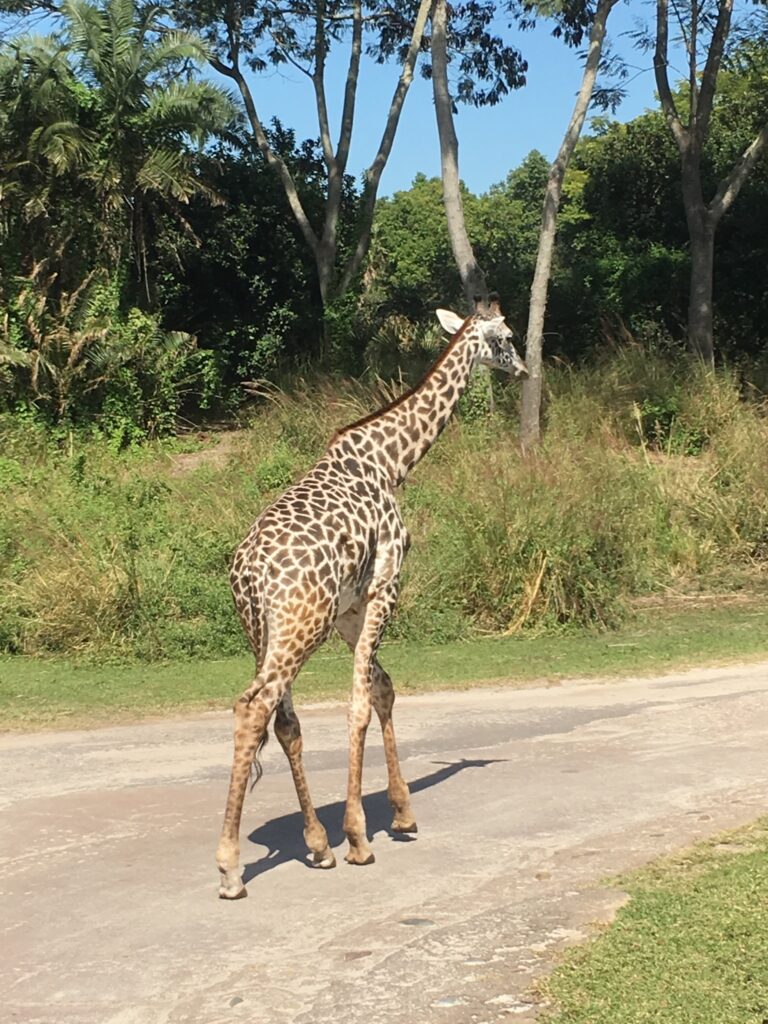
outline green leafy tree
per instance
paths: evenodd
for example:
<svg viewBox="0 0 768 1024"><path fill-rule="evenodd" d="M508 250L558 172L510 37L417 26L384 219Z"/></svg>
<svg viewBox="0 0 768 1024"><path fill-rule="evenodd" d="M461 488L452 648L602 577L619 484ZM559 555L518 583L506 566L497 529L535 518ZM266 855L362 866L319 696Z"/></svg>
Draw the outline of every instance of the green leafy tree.
<svg viewBox="0 0 768 1024"><path fill-rule="evenodd" d="M195 334L202 344L216 352L228 385L238 385L319 359L322 310L312 258L299 233L278 180L259 153L218 146L208 156L216 168L216 188L224 202L212 206L201 198L191 199L183 228L176 218L166 215L150 252L150 274L157 283L157 293L164 323ZM309 146L296 146L292 133L280 129L272 134L272 144L279 148L285 160L309 182L320 155ZM322 193L319 184L315 203L322 206Z"/></svg>
<svg viewBox="0 0 768 1024"><path fill-rule="evenodd" d="M199 172L198 149L208 137L229 127L235 112L224 91L193 78L194 67L205 59L203 45L188 32L165 33L157 7L141 7L132 0L109 0L104 5L68 0L62 6L58 32L43 39L24 37L8 42L0 54L0 140L3 144L0 237L3 259L0 292L6 312L2 323L2 357L16 384L15 395L26 394L57 417L71 414L81 397L101 389L103 375L94 363L97 347L107 345L123 309L141 299L151 308L151 291L146 272L148 227L161 209L181 218L191 196L216 197Z"/></svg>
<svg viewBox="0 0 768 1024"><path fill-rule="evenodd" d="M708 365L714 362L713 309L713 268L716 231L725 213L730 209L748 177L768 150L768 130L766 77L759 72L750 78L760 99L747 104L738 119L758 113L750 140L710 190L705 186L703 159L711 131L713 114L718 98L718 78L727 56L729 42L751 28L747 21L738 26L733 21L734 0L686 0L674 6L670 17L669 0L657 0L654 64L657 86L663 112L679 153L683 201L689 237L691 268L687 323L689 343L693 351ZM669 78L669 44L670 22L678 28L688 63L686 87L675 96ZM764 39L765 24L758 24L754 29L758 39Z"/></svg>
<svg viewBox="0 0 768 1024"><path fill-rule="evenodd" d="M200 39L188 31L164 31L161 7L139 5L136 0L109 0L102 6L83 0L66 0L61 9L64 22L60 38L78 77L91 94L92 156L86 174L94 188L99 206L102 249L114 269L120 265L128 247L142 277L146 278L146 222L160 203L178 211L192 196L202 194L215 201L215 194L199 173L194 154L210 138L229 129L236 114L228 95L211 83L194 77L189 73L206 59Z"/></svg>

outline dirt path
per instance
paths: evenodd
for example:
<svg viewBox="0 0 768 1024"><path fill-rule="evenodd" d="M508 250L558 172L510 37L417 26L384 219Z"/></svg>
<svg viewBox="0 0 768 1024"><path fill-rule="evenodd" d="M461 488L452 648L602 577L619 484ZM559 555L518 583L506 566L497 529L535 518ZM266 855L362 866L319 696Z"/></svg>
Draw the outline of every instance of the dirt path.
<svg viewBox="0 0 768 1024"><path fill-rule="evenodd" d="M369 867L316 872L304 865L300 821L289 775L277 743L267 749L265 776L246 804L244 853L250 898L234 903L217 901L213 856L227 779L231 723L227 715L79 732L0 737L0 1003L5 1021L47 1024L220 1024L337 1024L449 1024L530 1018L530 984L563 945L584 935L591 922L610 913L618 894L594 886L603 877L727 826L743 823L768 810L768 663L651 679L528 690L485 690L400 699L395 712L405 775L411 782L420 832L412 842L390 836L381 745L372 726L366 761L366 808L377 861ZM303 713L308 771L319 813L343 855L341 828L345 782L345 724L342 710Z"/></svg>

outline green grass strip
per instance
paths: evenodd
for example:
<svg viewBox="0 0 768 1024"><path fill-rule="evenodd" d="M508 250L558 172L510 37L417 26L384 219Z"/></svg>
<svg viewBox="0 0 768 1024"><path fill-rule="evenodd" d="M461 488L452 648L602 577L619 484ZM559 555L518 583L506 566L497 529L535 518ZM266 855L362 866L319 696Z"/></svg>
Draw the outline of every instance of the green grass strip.
<svg viewBox="0 0 768 1024"><path fill-rule="evenodd" d="M545 986L548 997L554 1000L557 1008L543 1019L551 1024L766 1024L768 1009L768 818L749 827L705 843L681 856L657 862L652 867L620 881L632 897L609 928L592 943L569 952Z"/></svg>
<svg viewBox="0 0 768 1024"><path fill-rule="evenodd" d="M518 684L556 681L565 678L642 674L697 664L768 658L768 607L733 606L701 608L683 613L648 612L620 631L595 634L574 634L533 638L489 638L436 645L385 642L381 657L401 693L460 688L491 682ZM228 706L252 677L253 659L245 656L212 661L98 665L17 657L0 660L0 728L17 729L78 726L145 716ZM351 686L351 657L346 650L331 644L309 661L293 688L300 702L345 699Z"/></svg>

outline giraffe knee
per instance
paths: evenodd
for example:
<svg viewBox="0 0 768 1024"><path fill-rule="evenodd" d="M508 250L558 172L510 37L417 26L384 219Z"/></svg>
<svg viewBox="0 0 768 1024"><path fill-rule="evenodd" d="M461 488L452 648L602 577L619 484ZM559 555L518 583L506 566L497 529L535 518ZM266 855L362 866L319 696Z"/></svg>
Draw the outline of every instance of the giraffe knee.
<svg viewBox="0 0 768 1024"><path fill-rule="evenodd" d="M302 735L298 719L292 716L285 716L278 711L275 721L274 732L282 748L289 756L301 753L303 746Z"/></svg>
<svg viewBox="0 0 768 1024"><path fill-rule="evenodd" d="M258 733L265 732L271 711L259 700L255 699L247 701L245 695L239 698L234 707L235 721L235 732Z"/></svg>
<svg viewBox="0 0 768 1024"><path fill-rule="evenodd" d="M372 692L372 698L374 706L379 717L383 719L390 717L395 701L395 694L393 685L389 676L383 669L379 669L379 671L374 677Z"/></svg>

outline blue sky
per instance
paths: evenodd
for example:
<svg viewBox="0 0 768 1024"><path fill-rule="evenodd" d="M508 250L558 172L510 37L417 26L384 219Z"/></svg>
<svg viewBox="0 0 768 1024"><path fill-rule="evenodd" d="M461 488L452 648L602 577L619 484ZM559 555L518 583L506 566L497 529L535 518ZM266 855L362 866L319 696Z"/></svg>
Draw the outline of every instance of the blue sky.
<svg viewBox="0 0 768 1024"><path fill-rule="evenodd" d="M579 56L549 34L549 28L517 35L517 44L529 62L528 84L491 109L460 108L455 122L459 139L461 176L472 191L482 192L505 177L531 149L538 149L550 158L555 155L568 121L581 78L582 67ZM382 179L381 196L408 187L418 172L437 176L440 172L438 143L430 84L417 74L407 98L392 153ZM348 171L358 176L375 155L398 72L394 66L378 66L366 60L361 71L357 115ZM294 128L299 139L318 136L312 87L299 71L284 68L251 80L261 119L277 116L287 125ZM628 121L655 104L651 55L638 53L624 33L634 25L639 5L619 4L609 16L609 36L614 47L633 67L627 87L627 97L615 115L619 120ZM334 125L338 123L339 102L346 68L344 52L328 66L328 94Z"/></svg>

